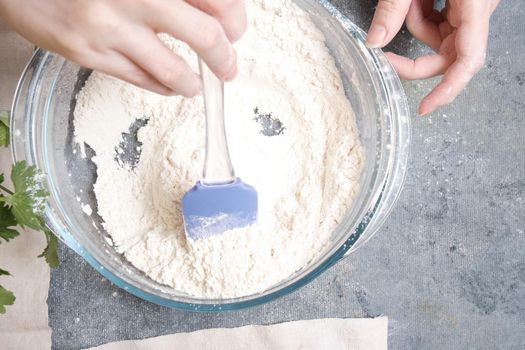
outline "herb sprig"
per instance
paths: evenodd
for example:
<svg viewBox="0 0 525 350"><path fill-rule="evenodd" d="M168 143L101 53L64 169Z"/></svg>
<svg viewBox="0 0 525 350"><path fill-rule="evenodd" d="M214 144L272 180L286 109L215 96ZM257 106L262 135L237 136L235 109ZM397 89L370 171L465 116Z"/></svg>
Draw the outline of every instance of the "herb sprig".
<svg viewBox="0 0 525 350"><path fill-rule="evenodd" d="M8 146L9 142L9 121L7 112L3 111L1 112L0 113L0 147L4 147Z"/></svg>
<svg viewBox="0 0 525 350"><path fill-rule="evenodd" d="M24 160L13 164L10 176L14 189L7 188L4 184L4 174L0 174L0 243L6 243L20 235L18 227L23 228L28 227L43 233L46 238L47 246L39 256L44 258L50 267L55 267L59 264L57 252L57 238L46 226L43 219L43 214L46 202L49 195L43 183L44 175L33 165L28 165ZM16 298L13 293L0 284L0 314L6 313L6 306L13 304ZM0 114L0 146L6 147L9 143L9 134L8 119L5 114ZM10 276L9 272L0 268L0 276Z"/></svg>

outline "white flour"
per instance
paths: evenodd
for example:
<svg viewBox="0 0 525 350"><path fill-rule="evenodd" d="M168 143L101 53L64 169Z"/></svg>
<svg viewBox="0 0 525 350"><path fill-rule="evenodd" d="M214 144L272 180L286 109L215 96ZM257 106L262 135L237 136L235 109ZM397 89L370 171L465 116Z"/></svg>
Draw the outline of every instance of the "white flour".
<svg viewBox="0 0 525 350"><path fill-rule="evenodd" d="M76 142L88 144L95 150L98 178L94 187L98 203L98 213L105 221L104 227L111 235L117 248L130 262L156 281L192 295L202 297L235 297L260 292L288 277L317 256L356 195L362 160L354 117L333 59L324 44L324 38L304 12L287 0L274 1L248 0L247 7L250 18L248 32L237 45L240 73L238 78L226 86L226 122L232 159L237 175L257 189L259 194L259 219L256 225L227 232L209 239L188 242L184 234L180 202L183 195L198 180L202 170L205 138L202 98L161 97L97 72L92 74L79 94L75 114ZM140 161L134 169L114 161L123 135L137 118L147 118L148 122L138 133L141 146ZM266 136L261 133L261 125L253 119L255 107L261 115L270 113L282 122L284 129L280 135ZM161 36L167 45L196 66L196 58L185 46L166 36Z"/></svg>

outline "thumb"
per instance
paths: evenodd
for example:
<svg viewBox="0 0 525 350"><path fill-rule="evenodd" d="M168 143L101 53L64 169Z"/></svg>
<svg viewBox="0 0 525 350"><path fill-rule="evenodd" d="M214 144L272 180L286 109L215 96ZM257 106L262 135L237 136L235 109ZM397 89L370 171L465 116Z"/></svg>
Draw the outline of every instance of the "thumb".
<svg viewBox="0 0 525 350"><path fill-rule="evenodd" d="M366 40L366 45L370 48L381 48L388 44L398 32L402 25L408 12L412 0L379 0ZM413 0L417 2L421 0Z"/></svg>

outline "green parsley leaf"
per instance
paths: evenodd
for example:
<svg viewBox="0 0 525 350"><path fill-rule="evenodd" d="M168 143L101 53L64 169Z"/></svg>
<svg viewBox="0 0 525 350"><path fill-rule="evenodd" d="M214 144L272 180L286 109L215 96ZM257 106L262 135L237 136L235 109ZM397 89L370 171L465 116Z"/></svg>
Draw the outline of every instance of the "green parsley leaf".
<svg viewBox="0 0 525 350"><path fill-rule="evenodd" d="M6 228L0 228L0 238L4 239L7 242L12 239L18 236L19 236L19 232L15 231L17 230Z"/></svg>
<svg viewBox="0 0 525 350"><path fill-rule="evenodd" d="M8 241L19 235L19 232L12 228L17 225L29 227L44 233L47 242L47 246L39 257L44 257L49 266L53 268L58 266L59 262L58 257L58 241L56 236L47 228L43 219L43 214L48 196L49 194L44 185L44 175L33 165L29 165L24 161L20 161L13 165L11 173L11 177L14 187L14 192L0 185L0 241L3 240ZM5 306L14 304L15 298L14 294L0 285L0 315L6 312ZM2 125L7 125L0 115L0 145L2 145ZM0 269L0 275L9 275L8 271ZM4 175L0 173L0 184L4 181Z"/></svg>
<svg viewBox="0 0 525 350"><path fill-rule="evenodd" d="M0 203L0 238L5 240L7 242L12 239L18 236L20 232L8 227L12 226L16 226L17 223L9 208L2 203ZM1 239L0 242L1 244Z"/></svg>
<svg viewBox="0 0 525 350"><path fill-rule="evenodd" d="M6 203L11 206L11 211L18 223L22 227L26 226L38 230L43 230L46 228L42 224L41 216L44 210L46 201L49 194L43 184L43 174L34 165L28 166L25 161L20 161L13 165L11 177L15 190L13 195L6 197Z"/></svg>
<svg viewBox="0 0 525 350"><path fill-rule="evenodd" d="M6 111L2 111L1 113L0 111L0 145L1 147L5 147L9 145L9 116L7 112Z"/></svg>
<svg viewBox="0 0 525 350"><path fill-rule="evenodd" d="M37 257L44 257L49 266L52 268L58 267L59 263L58 254L58 241L56 236L48 229L44 229L44 233L46 237L47 245L44 251Z"/></svg>
<svg viewBox="0 0 525 350"><path fill-rule="evenodd" d="M8 271L1 269L0 270L0 276L3 275L9 275L10 277L10 273Z"/></svg>
<svg viewBox="0 0 525 350"><path fill-rule="evenodd" d="M0 147L7 147L9 144L9 127L4 124L0 122Z"/></svg>
<svg viewBox="0 0 525 350"><path fill-rule="evenodd" d="M10 208L6 206L2 203L0 203L0 230L11 226L16 226L17 224L16 220L11 212Z"/></svg>
<svg viewBox="0 0 525 350"><path fill-rule="evenodd" d="M6 311L5 306L12 305L13 305L16 298L12 292L6 289L0 285L0 314L4 314Z"/></svg>
<svg viewBox="0 0 525 350"><path fill-rule="evenodd" d="M7 111L1 111L0 114L0 122L7 126L9 126L9 112Z"/></svg>

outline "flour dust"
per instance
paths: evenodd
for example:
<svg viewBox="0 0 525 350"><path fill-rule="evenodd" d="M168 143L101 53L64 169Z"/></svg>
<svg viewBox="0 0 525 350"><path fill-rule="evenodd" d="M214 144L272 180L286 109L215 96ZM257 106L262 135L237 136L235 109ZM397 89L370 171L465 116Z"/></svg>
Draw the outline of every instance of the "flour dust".
<svg viewBox="0 0 525 350"><path fill-rule="evenodd" d="M288 0L271 1L248 0L249 28L242 40L236 44L239 60L239 77L226 85L225 106L228 139L236 174L257 189L259 196L259 219L256 225L226 232L213 238L194 241L186 240L181 213L181 197L200 177L203 164L205 132L202 97L188 98L159 96L97 72L92 73L78 96L75 114L75 141L81 145L88 144L96 153L93 159L97 166L97 180L94 186L100 216L118 251L153 280L196 297L219 298L237 297L261 292L285 279L317 257L356 196L362 164L362 156L354 116L333 59L325 45L323 36L304 11ZM140 145L136 159L127 162L122 156L126 135L137 120L143 121L136 134ZM183 57L197 70L195 55L183 44L161 33L163 43ZM86 215L92 210L85 207Z"/></svg>

